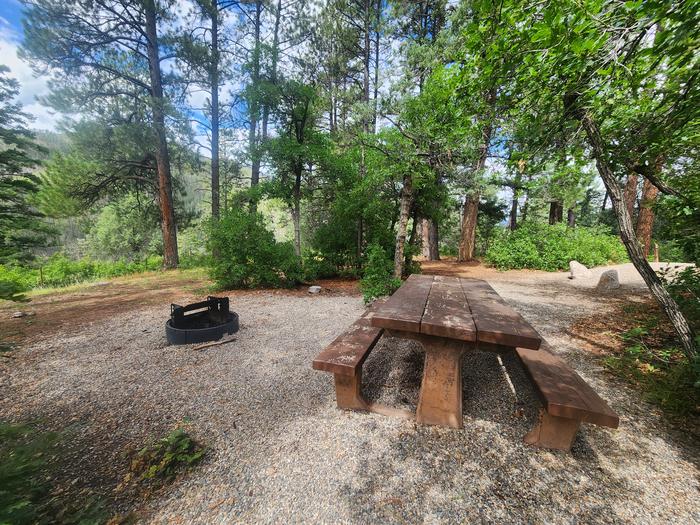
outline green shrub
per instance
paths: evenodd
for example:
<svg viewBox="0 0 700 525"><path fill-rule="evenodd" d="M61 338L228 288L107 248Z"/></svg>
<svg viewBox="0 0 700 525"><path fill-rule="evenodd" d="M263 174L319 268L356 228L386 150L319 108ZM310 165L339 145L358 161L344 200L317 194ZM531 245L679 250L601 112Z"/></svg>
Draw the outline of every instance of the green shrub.
<svg viewBox="0 0 700 525"><path fill-rule="evenodd" d="M24 270L18 267L7 267L0 264L0 300L21 301L27 300L23 293L29 290L34 286L34 279L30 272Z"/></svg>
<svg viewBox="0 0 700 525"><path fill-rule="evenodd" d="M700 331L700 268L690 266L674 274L673 275L669 269L658 273L664 285L676 302L696 333Z"/></svg>
<svg viewBox="0 0 700 525"><path fill-rule="evenodd" d="M365 266L363 276L360 282L360 287L366 304L379 297L389 295L395 291L401 284L401 280L393 277L393 262L384 249L379 244L371 244L367 250L367 262Z"/></svg>
<svg viewBox="0 0 700 525"><path fill-rule="evenodd" d="M303 258L303 265L304 281L313 281L319 279L336 277L341 273L335 263L322 254L315 252L307 252Z"/></svg>
<svg viewBox="0 0 700 525"><path fill-rule="evenodd" d="M656 404L671 415L684 416L697 413L700 406L700 359L690 363L679 348L666 346L658 347L654 346L654 336L651 328L643 326L632 328L620 336L625 344L624 352L604 358L603 363L610 371L628 380L643 391L647 400Z"/></svg>
<svg viewBox="0 0 700 525"><path fill-rule="evenodd" d="M204 447L191 438L189 434L182 428L177 428L161 439L144 447L131 462L130 471L127 480L135 477L138 481L155 478L171 478L181 469L190 467L202 459L206 451Z"/></svg>
<svg viewBox="0 0 700 525"><path fill-rule="evenodd" d="M292 286L301 281L303 276L300 258L296 256L291 242L277 243L272 232L267 229L261 213L251 213L238 209L228 212L212 225L209 240L210 252L218 255L210 258L210 275L219 288L247 288Z"/></svg>
<svg viewBox="0 0 700 525"><path fill-rule="evenodd" d="M551 271L567 269L570 261L575 260L589 267L627 261L625 248L617 237L605 233L602 229L582 227L568 228L562 224L553 225L526 223L514 231L504 229L492 242L486 254L486 262L502 270L527 268Z"/></svg>

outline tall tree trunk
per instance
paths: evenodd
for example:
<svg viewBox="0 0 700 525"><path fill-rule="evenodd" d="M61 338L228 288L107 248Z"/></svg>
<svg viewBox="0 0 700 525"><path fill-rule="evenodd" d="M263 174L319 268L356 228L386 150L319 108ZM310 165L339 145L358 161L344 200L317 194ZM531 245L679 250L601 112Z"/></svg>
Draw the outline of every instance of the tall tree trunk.
<svg viewBox="0 0 700 525"><path fill-rule="evenodd" d="M415 200L412 205L410 214L412 222L411 231L407 241L409 245L415 246L418 235L419 225L423 223L418 217L416 206L415 207ZM403 272L405 273L410 265L412 261L412 255L408 251L404 249L404 263Z"/></svg>
<svg viewBox="0 0 700 525"><path fill-rule="evenodd" d="M369 106L370 96L370 69L371 47L371 0L364 0L363 19L363 57L362 61L363 69L363 85L362 100L365 106ZM364 224L362 216L358 217L357 236L357 256L358 264L361 259L363 251ZM360 177L364 179L367 173L366 162L366 154L364 140L360 148ZM362 118L362 127L365 134L369 133L369 127L370 121L365 114Z"/></svg>
<svg viewBox="0 0 700 525"><path fill-rule="evenodd" d="M379 81L379 67L380 45L380 30L382 7L383 0L376 0L375 8L375 17L374 66L373 83L374 81L373 92L373 107L372 130L373 134L377 132L378 99Z"/></svg>
<svg viewBox="0 0 700 525"><path fill-rule="evenodd" d="M557 223L562 222L563 218L563 203L560 201L550 201L549 222L550 225L553 225Z"/></svg>
<svg viewBox="0 0 700 525"><path fill-rule="evenodd" d="M259 115L258 89L260 80L261 27L261 17L263 5L263 0L257 0L255 6L254 37L253 60L251 75L251 81L253 88L253 94L254 100L249 101L249 148L251 159L251 186L255 186L259 184L261 159L259 152L257 130Z"/></svg>
<svg viewBox="0 0 700 525"><path fill-rule="evenodd" d="M177 232L174 211L170 162L165 122L165 103L163 93L157 32L156 9L154 0L145 0L144 5L146 20L146 33L148 45L147 49L151 84L151 105L153 116L153 123L157 141L156 154L160 211L161 215L161 228L164 248L163 261L164 268L176 268L179 262L177 240Z"/></svg>
<svg viewBox="0 0 700 525"><path fill-rule="evenodd" d="M638 179L638 175L634 172L630 172L628 175L626 184L624 192L624 202L631 220L633 219L636 200L637 198Z"/></svg>
<svg viewBox="0 0 700 525"><path fill-rule="evenodd" d="M281 17L282 1L278 0L275 15L275 20L273 34L273 41L271 55L271 63L270 80L271 84L276 85L277 81L277 71L279 52L279 33ZM262 110L261 136L259 140L263 143L268 139L268 131L270 107L268 103L264 103ZM257 172L259 175L260 169L261 159L259 155L254 159L257 163Z"/></svg>
<svg viewBox="0 0 700 525"><path fill-rule="evenodd" d="M573 208L569 208L567 211L567 226L570 228L574 228L576 223L575 217L575 213Z"/></svg>
<svg viewBox="0 0 700 525"><path fill-rule="evenodd" d="M642 246L642 250L645 257L648 258L651 247L653 228L655 217L653 206L660 190L645 178L643 182L643 187L636 227L636 234Z"/></svg>
<svg viewBox="0 0 700 525"><path fill-rule="evenodd" d="M480 198L479 191L475 191L467 196L463 210L461 225L461 234L458 253L458 261L462 262L471 260L474 255L476 240L476 230L478 218L478 205ZM482 142L479 147L479 155L473 167L473 174L475 181L481 171L484 169L489 152L492 130L492 115L486 115L487 121L482 130ZM491 90L487 95L487 102L491 105L495 104L495 91Z"/></svg>
<svg viewBox="0 0 700 525"><path fill-rule="evenodd" d="M459 246L458 257L458 261L468 261L473 259L475 248L476 228L478 219L478 215L479 193L467 196L463 209L462 222L461 227L462 233Z"/></svg>
<svg viewBox="0 0 700 525"><path fill-rule="evenodd" d="M608 198L609 194L608 194L607 190L606 190L601 208L601 212L604 212L606 208Z"/></svg>
<svg viewBox="0 0 700 525"><path fill-rule="evenodd" d="M413 197L412 180L411 175L405 175L403 179L403 186L401 192L399 218L397 230L395 246L394 269L394 278L401 278L403 273L404 263L404 255L407 232L407 226L413 202Z"/></svg>
<svg viewBox="0 0 700 525"><path fill-rule="evenodd" d="M218 23L219 15L217 2L214 2L211 9L211 40L212 61L210 74L211 106L211 152L212 156L211 163L211 212L213 220L218 220L220 215L220 164L219 141L219 71L220 61L218 39Z"/></svg>
<svg viewBox="0 0 700 525"><path fill-rule="evenodd" d="M421 229L422 253L425 258L430 261L440 260L438 238L439 240L438 231L438 225L434 220L427 218L421 219Z"/></svg>
<svg viewBox="0 0 700 525"><path fill-rule="evenodd" d="M518 199L518 195L514 189L514 194L512 199L510 212L509 215L509 229L512 231L517 228L517 221Z"/></svg>
<svg viewBox="0 0 700 525"><path fill-rule="evenodd" d="M635 234L629 209L625 200L625 195L617 180L608 160L601 135L597 124L586 110L580 109L576 115L584 128L596 162L597 169L608 191L614 211L618 221L621 239L634 266L640 274L662 309L674 326L685 353L689 360L694 359L697 353L694 332L675 301L664 287L644 255L642 248Z"/></svg>
<svg viewBox="0 0 700 525"><path fill-rule="evenodd" d="M299 163L295 168L295 183L293 189L293 200L292 213L294 233L294 249L295 253L299 258L301 255L301 216L300 212L301 190L301 183L303 166Z"/></svg>

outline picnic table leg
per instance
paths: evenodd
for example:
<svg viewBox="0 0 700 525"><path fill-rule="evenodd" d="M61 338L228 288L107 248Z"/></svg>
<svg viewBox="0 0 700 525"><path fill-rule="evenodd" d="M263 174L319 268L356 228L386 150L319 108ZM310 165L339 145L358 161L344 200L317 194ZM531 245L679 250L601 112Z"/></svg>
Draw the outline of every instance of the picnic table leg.
<svg viewBox="0 0 700 525"><path fill-rule="evenodd" d="M362 396L360 388L362 380L361 369L358 369L355 376L350 376L334 374L335 380L337 407L341 409L358 410L369 410L369 406Z"/></svg>
<svg viewBox="0 0 700 525"><path fill-rule="evenodd" d="M421 389L416 415L416 421L422 424L446 426L454 428L462 428L463 424L462 413L462 390L461 357L464 344L451 341L434 341L422 340L426 354Z"/></svg>

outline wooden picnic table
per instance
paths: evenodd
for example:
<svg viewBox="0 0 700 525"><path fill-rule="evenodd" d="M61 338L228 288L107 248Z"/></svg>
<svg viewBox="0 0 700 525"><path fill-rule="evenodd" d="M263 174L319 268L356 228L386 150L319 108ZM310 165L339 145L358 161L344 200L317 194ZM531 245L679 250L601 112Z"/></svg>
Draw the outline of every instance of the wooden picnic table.
<svg viewBox="0 0 700 525"><path fill-rule="evenodd" d="M512 351L517 347L538 350L543 338L483 280L453 277L414 274L384 303L377 306L370 319L370 325L384 329L390 336L415 340L421 343L426 353L425 364L416 418L419 423L462 428L462 389L461 356L467 350Z"/></svg>

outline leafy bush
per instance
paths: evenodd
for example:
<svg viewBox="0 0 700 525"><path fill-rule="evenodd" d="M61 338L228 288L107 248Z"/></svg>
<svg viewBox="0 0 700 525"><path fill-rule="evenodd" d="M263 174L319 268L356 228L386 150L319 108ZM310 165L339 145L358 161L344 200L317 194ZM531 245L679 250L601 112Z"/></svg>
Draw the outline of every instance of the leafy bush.
<svg viewBox="0 0 700 525"><path fill-rule="evenodd" d="M622 334L625 347L621 354L606 357L603 362L610 371L629 380L643 391L647 400L656 404L671 415L682 416L697 413L700 406L700 360L690 364L681 349L666 346L656 347L653 343L654 338L646 327L636 327Z"/></svg>
<svg viewBox="0 0 700 525"><path fill-rule="evenodd" d="M315 252L307 252L303 258L303 265L304 281L313 281L319 279L335 277L339 275L340 271L334 262L322 254Z"/></svg>
<svg viewBox="0 0 700 525"><path fill-rule="evenodd" d="M23 293L33 288L34 282L30 274L16 267L7 267L0 264L0 300L23 301L26 299Z"/></svg>
<svg viewBox="0 0 700 525"><path fill-rule="evenodd" d="M367 250L367 262L364 269L363 277L360 282L360 287L366 304L379 297L392 294L401 284L401 280L393 277L393 262L384 249L379 244L371 244Z"/></svg>
<svg viewBox="0 0 700 525"><path fill-rule="evenodd" d="M162 256L151 256L141 261L97 261L85 258L78 260L74 260L61 253L57 253L49 258L39 268L31 268L15 266L9 267L0 265L0 299L22 300L22 292L39 287L60 287L96 279L114 277L149 271L156 271L162 268ZM189 267L201 264L201 259L192 258L189 262Z"/></svg>
<svg viewBox="0 0 700 525"><path fill-rule="evenodd" d="M73 260L60 253L51 257L41 268L41 275L37 275L39 282L36 284L52 287L59 287L95 279L121 276L148 271L156 271L162 267L162 258L158 256L151 256L142 261L118 261L114 262L108 261L96 261L89 259Z"/></svg>
<svg viewBox="0 0 700 525"><path fill-rule="evenodd" d="M140 480L156 478L171 478L180 470L191 466L200 461L207 449L195 441L190 436L183 428L177 428L161 439L144 447L132 461L126 482L133 478Z"/></svg>
<svg viewBox="0 0 700 525"><path fill-rule="evenodd" d="M700 331L700 268L690 266L674 274L669 270L659 272L660 278L671 295L677 303L688 321L696 332Z"/></svg>
<svg viewBox="0 0 700 525"><path fill-rule="evenodd" d="M627 261L625 248L617 237L605 233L602 229L585 227L569 228L562 224L553 225L530 223L525 223L514 231L504 229L493 241L486 254L486 262L502 270L527 268L551 271L567 269L570 261L574 259L589 267Z"/></svg>
<svg viewBox="0 0 700 525"><path fill-rule="evenodd" d="M292 286L301 281L303 276L300 259L295 254L291 243L277 243L272 232L267 229L261 213L252 213L239 209L235 209L228 212L212 225L209 240L210 251L218 255L210 259L210 276L220 288L247 288Z"/></svg>

